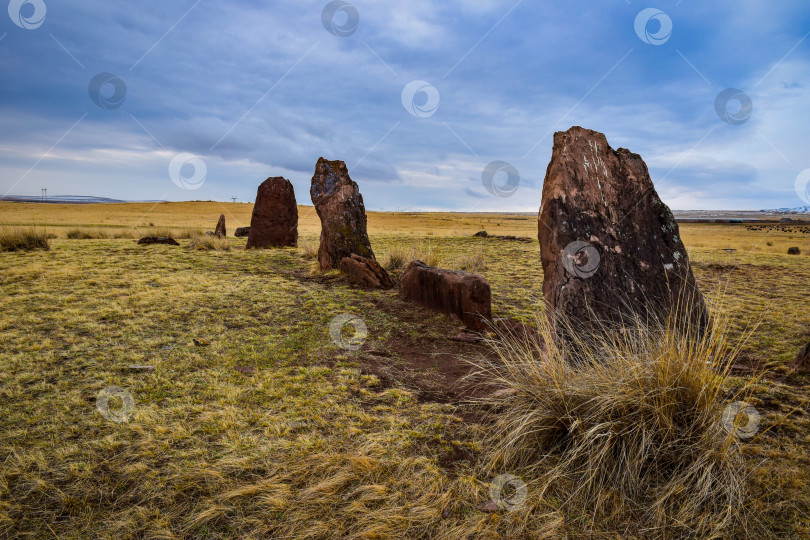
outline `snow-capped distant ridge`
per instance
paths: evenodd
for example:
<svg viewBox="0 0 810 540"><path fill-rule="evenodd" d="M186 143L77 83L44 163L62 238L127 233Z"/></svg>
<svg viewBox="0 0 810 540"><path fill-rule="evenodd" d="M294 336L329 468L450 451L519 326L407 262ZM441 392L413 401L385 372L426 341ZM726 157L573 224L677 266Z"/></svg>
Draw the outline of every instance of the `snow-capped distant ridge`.
<svg viewBox="0 0 810 540"><path fill-rule="evenodd" d="M798 206L800 207L788 208L781 208L765 210L760 210L760 212L779 213L788 213L792 214L799 213L810 213L810 206Z"/></svg>
<svg viewBox="0 0 810 540"><path fill-rule="evenodd" d="M25 202L47 203L66 204L87 204L110 203L139 202L164 202L155 200L133 201L122 200L103 197L76 195L20 196L9 195L5 196L0 196L0 201Z"/></svg>

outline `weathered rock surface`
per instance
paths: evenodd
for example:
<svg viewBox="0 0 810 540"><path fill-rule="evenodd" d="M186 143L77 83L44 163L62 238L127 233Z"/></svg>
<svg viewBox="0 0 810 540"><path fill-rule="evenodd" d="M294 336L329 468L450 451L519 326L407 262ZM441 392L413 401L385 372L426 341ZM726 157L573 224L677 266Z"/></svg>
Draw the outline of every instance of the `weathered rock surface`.
<svg viewBox="0 0 810 540"><path fill-rule="evenodd" d="M587 324L598 321L609 325L620 322L630 313L665 317L677 303L691 305L686 318L703 330L709 319L703 298L697 287L686 250L679 235L679 229L670 210L658 197L643 159L625 148L613 150L602 133L575 126L565 132L555 132L552 155L544 180L538 230L544 279L543 292L548 305L556 314L567 316L571 322Z"/></svg>
<svg viewBox="0 0 810 540"><path fill-rule="evenodd" d="M488 329L487 321L492 319L491 304L491 293L489 284L482 276L465 272L440 269L426 265L423 261L413 260L402 274L399 284L401 294L404 299L417 303L432 310L456 316L471 330L482 332Z"/></svg>
<svg viewBox="0 0 810 540"><path fill-rule="evenodd" d="M293 185L290 181L282 177L271 177L262 182L258 188L251 219L246 248L296 247L298 235L298 214Z"/></svg>
<svg viewBox="0 0 810 540"><path fill-rule="evenodd" d="M245 237L249 236L250 231L250 227L238 227L235 231L234 236L237 237Z"/></svg>
<svg viewBox="0 0 810 540"><path fill-rule="evenodd" d="M337 160L331 162L322 157L317 162L310 190L311 198L322 224L318 257L320 269L325 270L339 267L340 262L353 254L375 260L367 232L367 220L362 196L357 185L349 176L345 163Z"/></svg>
<svg viewBox="0 0 810 540"><path fill-rule="evenodd" d="M389 289L396 285L384 268L375 260L360 256L352 253L351 257L344 257L340 262L339 269L346 274L352 282L367 288L382 288Z"/></svg>
<svg viewBox="0 0 810 540"><path fill-rule="evenodd" d="M810 342L803 347L799 350L795 359L794 358L793 366L795 369L803 371L810 371Z"/></svg>
<svg viewBox="0 0 810 540"><path fill-rule="evenodd" d="M226 235L225 217L224 214L221 214L218 221L214 232L216 236L221 237L225 237Z"/></svg>
<svg viewBox="0 0 810 540"><path fill-rule="evenodd" d="M169 237L164 237L148 236L141 238L138 242L138 244L150 245L151 244L162 244L178 246L179 244L177 241Z"/></svg>

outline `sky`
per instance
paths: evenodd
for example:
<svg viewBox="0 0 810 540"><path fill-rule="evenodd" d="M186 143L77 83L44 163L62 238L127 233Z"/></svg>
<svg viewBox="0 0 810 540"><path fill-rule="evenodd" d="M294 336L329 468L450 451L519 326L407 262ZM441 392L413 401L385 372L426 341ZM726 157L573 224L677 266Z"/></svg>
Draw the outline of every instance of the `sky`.
<svg viewBox="0 0 810 540"><path fill-rule="evenodd" d="M810 11L804 1L604 0L551 2L503 0L316 1L112 0L11 0L0 30L0 194L27 195L88 195L130 200L254 200L258 185L269 176L284 176L294 183L298 204L310 204L309 185L318 157L344 160L371 210L537 211L555 132L577 125L603 132L613 148L626 147L644 157L660 197L674 209L758 209L809 205Z"/></svg>

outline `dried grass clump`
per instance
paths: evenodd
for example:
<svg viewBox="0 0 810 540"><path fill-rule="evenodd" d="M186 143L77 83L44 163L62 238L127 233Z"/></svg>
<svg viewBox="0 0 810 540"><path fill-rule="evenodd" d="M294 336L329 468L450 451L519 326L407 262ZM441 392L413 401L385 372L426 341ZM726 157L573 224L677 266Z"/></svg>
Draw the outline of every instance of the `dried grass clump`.
<svg viewBox="0 0 810 540"><path fill-rule="evenodd" d="M176 240L179 239L190 239L201 235L200 230L184 228L176 229L172 229L164 227L148 227L150 228L139 229L140 237L147 236L168 237Z"/></svg>
<svg viewBox="0 0 810 540"><path fill-rule="evenodd" d="M43 229L39 229L32 227L25 227L25 228L5 226L0 229L0 251L30 251L39 249L46 250L50 250L49 234Z"/></svg>
<svg viewBox="0 0 810 540"><path fill-rule="evenodd" d="M66 233L66 239L108 239L114 237L107 231L96 228L71 228Z"/></svg>
<svg viewBox="0 0 810 540"><path fill-rule="evenodd" d="M318 258L319 242L318 241L304 240L299 242L299 249L304 257L308 259L314 260Z"/></svg>
<svg viewBox="0 0 810 540"><path fill-rule="evenodd" d="M394 271L404 269L412 260L419 260L430 266L438 266L440 261L438 254L433 248L428 245L423 245L422 244L409 246L395 246L386 251L385 257L383 265L386 269Z"/></svg>
<svg viewBox="0 0 810 540"><path fill-rule="evenodd" d="M489 468L520 468L537 479L537 496L560 501L572 519L590 521L592 527L624 531L632 536L657 537L690 536L717 537L744 522L746 472L735 427L723 426L722 409L748 391L750 384L729 400L722 389L738 349L728 347L725 323L715 320L702 336L674 316L664 323L641 322L619 330L590 333L577 332L571 321L539 321L539 338L506 335L491 342L498 359L474 361L485 381L508 390L484 400L494 414L489 446L492 450ZM555 339L562 327L570 339Z"/></svg>
<svg viewBox="0 0 810 540"><path fill-rule="evenodd" d="M474 273L479 273L487 269L486 257L482 251L473 251L475 252L466 253L458 257L455 264L455 267L461 270Z"/></svg>
<svg viewBox="0 0 810 540"><path fill-rule="evenodd" d="M190 248L196 250L204 250L227 251L231 251L231 246L227 239L209 235L197 233L190 236Z"/></svg>

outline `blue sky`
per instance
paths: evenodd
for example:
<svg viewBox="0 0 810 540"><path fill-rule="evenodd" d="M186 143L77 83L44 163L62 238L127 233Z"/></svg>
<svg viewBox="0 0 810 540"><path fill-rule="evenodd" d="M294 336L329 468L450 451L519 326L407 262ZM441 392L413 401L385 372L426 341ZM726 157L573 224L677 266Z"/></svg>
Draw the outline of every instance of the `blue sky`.
<svg viewBox="0 0 810 540"><path fill-rule="evenodd" d="M299 203L310 204L308 189L317 157L345 160L370 209L537 211L554 132L578 125L604 132L613 148L626 147L644 157L660 195L673 209L755 209L810 204L796 193L796 179L810 164L808 120L810 116L810 11L804 1L623 1L412 0L408 2L243 1L179 0L159 2L12 0L0 26L0 194L77 194L141 200L254 200L257 185L266 177L281 175L293 181ZM499 172L488 190L481 173L494 160L512 165L513 178ZM729 87L743 94L716 110L717 96Z"/></svg>

